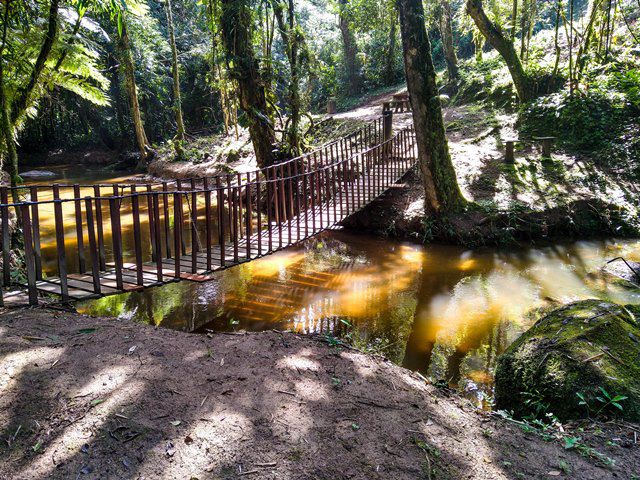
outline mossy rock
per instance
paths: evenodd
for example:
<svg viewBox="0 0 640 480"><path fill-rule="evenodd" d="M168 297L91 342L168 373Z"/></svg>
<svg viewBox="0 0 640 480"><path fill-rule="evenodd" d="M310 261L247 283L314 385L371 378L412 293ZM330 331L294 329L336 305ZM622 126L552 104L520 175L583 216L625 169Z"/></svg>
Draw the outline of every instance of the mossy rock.
<svg viewBox="0 0 640 480"><path fill-rule="evenodd" d="M518 417L539 413L539 410L551 412L563 420L599 415L616 416L629 420L640 421L640 326L636 317L640 312L636 309L596 300L587 300L570 304L552 312L540 320L507 349L499 358L496 373L495 394L496 408L511 411ZM621 411L612 404L602 410L603 404L597 397L603 398L602 388L611 396L625 396L629 398L620 402ZM585 397L587 405L580 405L579 393Z"/></svg>

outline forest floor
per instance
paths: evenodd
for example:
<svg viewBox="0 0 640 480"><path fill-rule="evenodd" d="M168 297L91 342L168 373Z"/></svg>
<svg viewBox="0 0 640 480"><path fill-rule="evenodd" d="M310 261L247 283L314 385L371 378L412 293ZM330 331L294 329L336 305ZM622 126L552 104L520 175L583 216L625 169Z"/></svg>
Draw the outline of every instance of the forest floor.
<svg viewBox="0 0 640 480"><path fill-rule="evenodd" d="M450 390L427 384L420 376L381 358L326 343L323 339L278 332L194 335L131 323L43 309L11 311L0 315L0 438L0 479L86 478L275 479L455 479L574 478L578 479L637 478L640 473L640 426L619 422L595 423L590 421L537 431L532 427L477 409Z"/></svg>
<svg viewBox="0 0 640 480"><path fill-rule="evenodd" d="M491 243L504 243L549 237L590 237L602 235L636 235L638 231L640 182L637 165L616 164L612 159L571 153L554 149L551 158L543 158L538 143L531 141L517 143L514 164L505 163L504 138L518 138L517 116L476 105L457 105L443 108L443 113L451 155L461 191L472 207L465 212L451 216L437 224L430 224L424 213L424 190L418 174L411 173L404 179L403 188L393 189L376 202L346 222L347 226L404 238L441 240L472 245Z"/></svg>

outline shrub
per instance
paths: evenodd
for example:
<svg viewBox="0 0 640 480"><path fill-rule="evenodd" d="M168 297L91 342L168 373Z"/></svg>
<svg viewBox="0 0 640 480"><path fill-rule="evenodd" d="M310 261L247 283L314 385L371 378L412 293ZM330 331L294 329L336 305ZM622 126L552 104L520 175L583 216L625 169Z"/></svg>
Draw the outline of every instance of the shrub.
<svg viewBox="0 0 640 480"><path fill-rule="evenodd" d="M558 143L575 150L590 151L598 150L605 147L620 136L621 130L626 108L610 96L597 91L590 91L585 94L576 93L571 96L567 90L542 97L530 104L521 111L519 120L521 127L521 133L525 136L558 136Z"/></svg>

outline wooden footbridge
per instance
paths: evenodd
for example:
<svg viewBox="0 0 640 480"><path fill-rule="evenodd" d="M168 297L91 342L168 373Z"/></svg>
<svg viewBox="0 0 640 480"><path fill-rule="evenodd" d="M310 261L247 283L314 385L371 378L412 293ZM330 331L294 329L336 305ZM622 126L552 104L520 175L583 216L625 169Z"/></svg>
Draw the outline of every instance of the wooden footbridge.
<svg viewBox="0 0 640 480"><path fill-rule="evenodd" d="M271 254L333 227L381 195L415 165L417 158L414 130L411 126L392 135L392 112L386 114L353 133L310 153L260 170L205 178L141 184L77 185L41 185L0 188L0 214L2 254L2 285L0 299L3 305L37 305L43 296L54 296L56 300L69 301L133 291L180 280L207 281L218 271ZM21 259L14 258L11 253L16 224L25 254Z"/></svg>

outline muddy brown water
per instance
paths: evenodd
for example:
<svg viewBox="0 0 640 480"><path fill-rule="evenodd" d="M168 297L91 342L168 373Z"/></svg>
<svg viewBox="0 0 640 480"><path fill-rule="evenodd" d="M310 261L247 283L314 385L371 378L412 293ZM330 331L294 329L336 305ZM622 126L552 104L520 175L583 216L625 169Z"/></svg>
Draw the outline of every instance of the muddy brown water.
<svg viewBox="0 0 640 480"><path fill-rule="evenodd" d="M627 304L640 304L640 293L615 282L600 270L608 260L620 256L640 262L640 241L614 239L555 244L537 248L481 249L473 250L452 246L423 246L345 232L330 232L267 257L218 273L213 281L202 283L181 282L80 303L76 308L82 313L111 316L189 332L285 330L323 335L332 345L345 338L357 347L381 353L397 363L458 387L480 405L489 406L496 358L547 309L574 300L596 298ZM42 227L44 265L55 273L55 249L51 230ZM114 183L126 181L126 176L114 178L105 173L83 171L81 180L69 174L64 181ZM71 228L67 234L67 248L73 248L75 231ZM130 223L123 221L124 236L132 235ZM48 221L46 214L40 218L44 227Z"/></svg>

